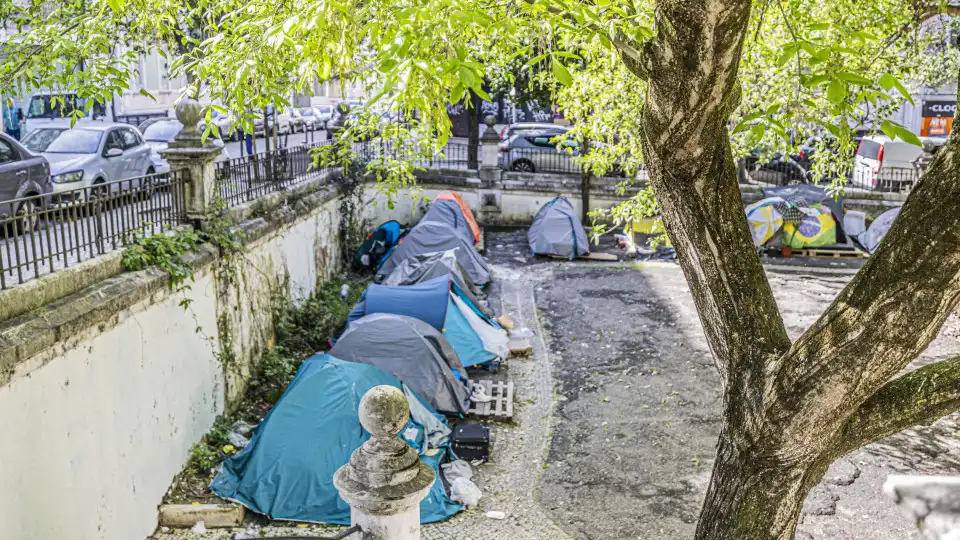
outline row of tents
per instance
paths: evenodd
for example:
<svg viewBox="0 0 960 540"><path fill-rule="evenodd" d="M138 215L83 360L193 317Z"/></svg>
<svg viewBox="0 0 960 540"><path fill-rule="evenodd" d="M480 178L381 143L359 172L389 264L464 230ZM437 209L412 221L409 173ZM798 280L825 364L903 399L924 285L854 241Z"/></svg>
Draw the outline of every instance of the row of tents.
<svg viewBox="0 0 960 540"><path fill-rule="evenodd" d="M491 278L490 268L475 248L481 232L469 208L457 192L441 192L416 226L408 230L394 222L385 223L370 234L356 255L355 266L375 269L378 283L369 284L350 314L345 328L329 351L307 359L279 401L256 429L247 447L225 461L210 487L214 493L274 519L337 524L350 524L350 508L339 496L333 484L333 473L349 461L352 452L370 437L359 424L358 409L362 396L374 386L388 384L406 393L412 417L400 437L436 470L438 480L420 507L423 524L449 518L464 508L451 499L439 465L456 457L451 450L448 417L461 418L469 412L474 390L468 386L468 369L483 369L509 356L508 337L487 304L483 290Z"/></svg>
<svg viewBox="0 0 960 540"><path fill-rule="evenodd" d="M868 227L864 213L845 209L843 196L836 196L822 186L803 185L763 188L763 199L750 205L745 209L755 245L758 249L787 247L799 249L818 248L852 247L854 242L870 254L874 252L899 212L899 208L891 209L877 217Z"/></svg>

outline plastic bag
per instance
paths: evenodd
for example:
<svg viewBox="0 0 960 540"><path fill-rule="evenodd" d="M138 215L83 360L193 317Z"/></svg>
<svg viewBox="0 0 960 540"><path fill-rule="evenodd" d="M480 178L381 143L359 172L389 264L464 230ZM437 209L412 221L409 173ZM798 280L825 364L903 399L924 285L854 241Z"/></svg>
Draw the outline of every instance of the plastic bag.
<svg viewBox="0 0 960 540"><path fill-rule="evenodd" d="M455 479L459 478L472 479L473 473L469 463L463 460L456 460L441 465L444 477L447 481L452 483Z"/></svg>
<svg viewBox="0 0 960 540"><path fill-rule="evenodd" d="M239 420L233 424L229 433L228 434L228 439L233 446L237 448L244 448L249 442L248 435L253 431L254 426L242 420Z"/></svg>
<svg viewBox="0 0 960 540"><path fill-rule="evenodd" d="M482 494L481 490L471 480L461 477L451 481L451 499L455 502L457 502L469 507L478 505Z"/></svg>

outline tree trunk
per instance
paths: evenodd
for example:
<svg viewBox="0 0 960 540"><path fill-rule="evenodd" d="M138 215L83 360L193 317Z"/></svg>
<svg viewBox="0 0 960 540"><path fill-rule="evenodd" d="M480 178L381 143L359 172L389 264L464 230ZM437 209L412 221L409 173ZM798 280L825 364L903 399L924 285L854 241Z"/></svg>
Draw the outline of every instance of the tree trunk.
<svg viewBox="0 0 960 540"><path fill-rule="evenodd" d="M590 192L592 176L590 172L585 169L581 169L581 203L582 201L581 222L586 225L589 221L590 204ZM590 152L589 140L584 140L582 146L584 156ZM631 229L631 246L633 242L633 232Z"/></svg>
<svg viewBox="0 0 960 540"><path fill-rule="evenodd" d="M796 526L804 501L809 491L823 476L826 466L818 462L787 464L775 459L767 459L746 453L726 435L721 435L711 481L696 532L696 540L753 540L766 539L793 540Z"/></svg>
<svg viewBox="0 0 960 540"><path fill-rule="evenodd" d="M479 150L480 130L481 110L482 100L478 95L470 91L471 106L468 112L468 138L467 165L468 169L473 170L479 169Z"/></svg>

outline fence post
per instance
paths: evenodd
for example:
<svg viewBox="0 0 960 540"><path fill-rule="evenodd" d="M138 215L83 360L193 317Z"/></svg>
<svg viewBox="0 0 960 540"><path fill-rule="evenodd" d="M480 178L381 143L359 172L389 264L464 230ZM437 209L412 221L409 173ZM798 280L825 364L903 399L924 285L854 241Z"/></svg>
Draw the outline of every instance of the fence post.
<svg viewBox="0 0 960 540"><path fill-rule="evenodd" d="M486 187L494 187L500 182L501 175L499 149L500 139L494 127L496 119L493 115L487 115L484 119L484 124L487 126L480 139L481 153L480 168L478 172L481 183Z"/></svg>
<svg viewBox="0 0 960 540"><path fill-rule="evenodd" d="M361 400L359 407L359 417L362 427L373 436L353 453L349 463L340 468L334 475L334 484L340 495L351 507L351 522L361 527L363 540L420 540L420 503L428 494L435 481L435 471L420 459L416 452L396 436L406 427L409 417L409 407L405 394L394 387L381 385L370 389Z"/></svg>
<svg viewBox="0 0 960 540"><path fill-rule="evenodd" d="M168 160L172 171L185 171L185 216L190 220L199 223L208 218L208 210L214 201L216 172L214 162L221 152L221 147L215 145L212 137L204 141L197 126L202 116L202 107L196 100L185 98L176 106L176 117L185 126L161 153Z"/></svg>
<svg viewBox="0 0 960 540"><path fill-rule="evenodd" d="M948 540L960 537L960 477L952 476L924 476L890 475L884 486L884 491L901 509L904 513L923 533L925 538L932 540Z"/></svg>

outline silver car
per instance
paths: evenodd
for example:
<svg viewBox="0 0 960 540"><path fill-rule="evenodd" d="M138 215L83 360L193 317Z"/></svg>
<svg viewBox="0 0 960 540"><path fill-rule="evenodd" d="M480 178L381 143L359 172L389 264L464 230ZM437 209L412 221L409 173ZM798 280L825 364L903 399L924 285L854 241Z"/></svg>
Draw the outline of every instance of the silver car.
<svg viewBox="0 0 960 540"><path fill-rule="evenodd" d="M44 197L34 197L49 194L52 190L49 173L50 169L49 164L44 157L33 154L12 138L4 134L0 134L0 219L17 214L33 213L43 205ZM29 197L12 206L4 202Z"/></svg>
<svg viewBox="0 0 960 540"><path fill-rule="evenodd" d="M128 178L142 177L157 172L150 158L151 151L136 128L126 124L114 123L93 123L78 125L71 128L67 122L37 128L24 139L23 146L35 153L39 153L49 161L54 194Z"/></svg>
<svg viewBox="0 0 960 540"><path fill-rule="evenodd" d="M579 173L581 168L573 161L573 157L579 155L579 148L572 139L566 138L561 142L559 151L554 138L566 134L567 129L560 127L556 128L518 131L507 140L500 143L500 148L504 169L521 172L560 172Z"/></svg>
<svg viewBox="0 0 960 540"><path fill-rule="evenodd" d="M170 166L167 160L162 156L161 151L167 148L169 144L183 128L183 124L175 119L164 119L148 126L143 132L143 137L151 151L151 160L155 174L164 174L170 171ZM230 159L229 153L226 149L222 140L211 136L213 143L223 148L215 162L225 161Z"/></svg>

